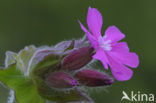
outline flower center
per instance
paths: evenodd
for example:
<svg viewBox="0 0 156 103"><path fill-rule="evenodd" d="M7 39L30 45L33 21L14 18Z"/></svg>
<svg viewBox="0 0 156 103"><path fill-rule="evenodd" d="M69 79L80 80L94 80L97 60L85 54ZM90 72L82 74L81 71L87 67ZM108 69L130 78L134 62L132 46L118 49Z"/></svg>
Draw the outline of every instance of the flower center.
<svg viewBox="0 0 156 103"><path fill-rule="evenodd" d="M110 51L112 48L110 42L111 44L111 40L106 40L106 41L103 39L107 37L102 38L101 36L98 41L99 41L99 44L100 48L101 48L106 51Z"/></svg>

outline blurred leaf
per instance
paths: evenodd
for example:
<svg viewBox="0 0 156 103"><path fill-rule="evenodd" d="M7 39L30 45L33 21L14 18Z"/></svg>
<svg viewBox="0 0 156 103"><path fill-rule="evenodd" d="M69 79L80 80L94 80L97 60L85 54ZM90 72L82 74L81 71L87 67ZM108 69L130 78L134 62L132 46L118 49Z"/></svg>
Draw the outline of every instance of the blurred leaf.
<svg viewBox="0 0 156 103"><path fill-rule="evenodd" d="M1 69L0 72L0 82L1 80L3 84L4 84L11 89L13 89L15 92L16 99L18 102L19 103L44 103L44 99L43 99L39 96L37 91L34 85L33 84L31 79L23 75L23 73L18 69L17 68L16 64L13 64L11 65L6 69Z"/></svg>

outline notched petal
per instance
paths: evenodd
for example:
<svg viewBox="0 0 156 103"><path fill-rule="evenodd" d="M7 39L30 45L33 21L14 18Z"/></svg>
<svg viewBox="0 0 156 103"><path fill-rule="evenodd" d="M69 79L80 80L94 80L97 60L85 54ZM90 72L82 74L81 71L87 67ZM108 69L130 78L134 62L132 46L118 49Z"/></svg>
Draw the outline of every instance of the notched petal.
<svg viewBox="0 0 156 103"><path fill-rule="evenodd" d="M126 36L121 32L120 31L116 26L110 26L110 28L109 26L105 32L104 39L106 40L110 40L115 43L116 42L120 41L121 40Z"/></svg>
<svg viewBox="0 0 156 103"><path fill-rule="evenodd" d="M90 30L95 37L99 37L101 34L101 30L103 22L102 16L100 12L95 8L93 8L89 7L87 17L87 23Z"/></svg>
<svg viewBox="0 0 156 103"><path fill-rule="evenodd" d="M112 73L116 80L121 81L125 81L130 80L133 74L133 71L127 67L122 64L118 61L115 60L110 57L109 58L109 62L110 68L112 72Z"/></svg>

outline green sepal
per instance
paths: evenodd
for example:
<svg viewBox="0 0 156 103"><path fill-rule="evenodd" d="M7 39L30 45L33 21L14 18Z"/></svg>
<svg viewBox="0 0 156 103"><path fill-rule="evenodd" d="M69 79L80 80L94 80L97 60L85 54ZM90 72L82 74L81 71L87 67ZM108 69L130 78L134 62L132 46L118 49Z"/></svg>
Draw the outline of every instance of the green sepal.
<svg viewBox="0 0 156 103"><path fill-rule="evenodd" d="M18 53L16 53L9 51L6 52L5 65L5 67L7 67L12 64L16 63L16 64L18 68L19 69L25 74L27 74L28 71L29 73L28 68L28 66L32 63L30 61L32 57L36 50L36 47L32 45L31 46L27 46Z"/></svg>
<svg viewBox="0 0 156 103"><path fill-rule="evenodd" d="M43 73L43 75L50 72L58 71L60 69L59 66L60 62L61 64L61 59L62 59L59 55L55 54L52 52L48 53L46 52L41 55L45 55L43 56L39 55L39 56L34 57L34 61L32 61L32 66L30 71L30 75L40 75L40 77ZM55 65L55 69L53 68ZM43 50L42 52L44 52Z"/></svg>
<svg viewBox="0 0 156 103"><path fill-rule="evenodd" d="M24 72L24 73L29 72L28 69L29 64L30 66L30 61L33 55L36 51L36 47L32 45L31 46L27 46L22 50L20 51L18 55L19 55L19 57L23 63L23 68L22 68Z"/></svg>
<svg viewBox="0 0 156 103"><path fill-rule="evenodd" d="M64 51L72 50L73 49L75 44L75 40L72 40L70 44Z"/></svg>

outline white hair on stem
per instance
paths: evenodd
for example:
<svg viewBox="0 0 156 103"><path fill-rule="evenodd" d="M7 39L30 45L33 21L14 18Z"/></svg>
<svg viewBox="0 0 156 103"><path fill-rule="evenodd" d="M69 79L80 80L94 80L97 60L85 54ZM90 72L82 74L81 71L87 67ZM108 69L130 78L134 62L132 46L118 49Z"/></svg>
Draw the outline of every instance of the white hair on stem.
<svg viewBox="0 0 156 103"><path fill-rule="evenodd" d="M15 99L14 95L14 91L12 90L11 89L9 95L8 99L8 103L13 103L14 101L14 97Z"/></svg>

